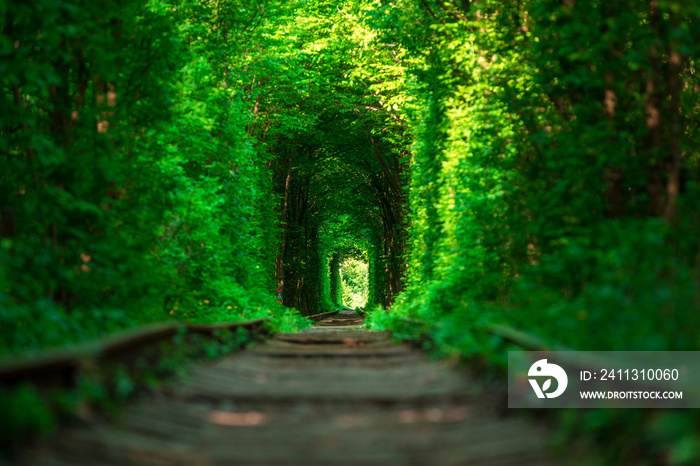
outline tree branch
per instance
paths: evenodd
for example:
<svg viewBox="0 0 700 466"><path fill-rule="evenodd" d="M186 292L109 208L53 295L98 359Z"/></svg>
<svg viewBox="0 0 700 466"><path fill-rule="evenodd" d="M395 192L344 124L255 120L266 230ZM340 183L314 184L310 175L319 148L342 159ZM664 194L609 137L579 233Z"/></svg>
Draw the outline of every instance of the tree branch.
<svg viewBox="0 0 700 466"><path fill-rule="evenodd" d="M431 9L425 1L426 0L421 0L421 2L428 11L432 17L436 19L437 18L433 11Z"/></svg>

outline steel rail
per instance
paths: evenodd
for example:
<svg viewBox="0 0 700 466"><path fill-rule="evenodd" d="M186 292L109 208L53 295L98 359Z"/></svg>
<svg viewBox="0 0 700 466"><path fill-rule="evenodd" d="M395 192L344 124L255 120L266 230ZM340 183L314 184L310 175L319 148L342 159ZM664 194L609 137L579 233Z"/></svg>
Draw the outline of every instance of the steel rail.
<svg viewBox="0 0 700 466"><path fill-rule="evenodd" d="M243 328L255 333L264 333L268 319L261 318L246 321L212 324L181 323L177 322L152 324L120 332L95 340L74 345L56 350L48 350L36 356L0 359L0 383L13 383L40 378L58 377L69 380L75 372L86 365L108 359L139 348L145 345L165 340L179 333L203 334L214 338L217 331L231 330L239 328Z"/></svg>

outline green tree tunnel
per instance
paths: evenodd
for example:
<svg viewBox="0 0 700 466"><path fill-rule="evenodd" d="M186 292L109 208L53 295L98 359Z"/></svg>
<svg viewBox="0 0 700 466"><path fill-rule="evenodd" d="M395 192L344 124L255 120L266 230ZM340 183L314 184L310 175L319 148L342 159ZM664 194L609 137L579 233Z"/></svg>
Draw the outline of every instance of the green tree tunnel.
<svg viewBox="0 0 700 466"><path fill-rule="evenodd" d="M476 330L485 325L506 323L556 344L595 350L697 350L700 343L700 96L698 70L700 7L696 1L550 0L123 0L4 1L0 6L0 354L22 354L164 319L213 322L268 316L279 331L309 324L302 316L337 309L344 304L341 265L348 258L367 262L368 325L400 331L407 318L426 323L437 352L477 356L504 364L492 341Z"/></svg>
<svg viewBox="0 0 700 466"><path fill-rule="evenodd" d="M696 31L698 8L667 0L623 10L615 2L559 3L548 0L461 2L386 0L245 1L135 0L123 4L9 0L0 11L2 22L1 214L0 319L3 351L17 353L168 317L212 321L267 315L280 319L330 310L343 304L338 267L344 258L366 256L369 278L367 307L398 308L392 313L430 320L501 321L582 347L689 348L697 343L698 208Z"/></svg>
<svg viewBox="0 0 700 466"><path fill-rule="evenodd" d="M697 323L695 308L698 218L695 41L698 9L669 0L623 12L612 3L588 2L586 6L540 0L512 3L494 0L462 3L355 0L345 1L132 1L120 5L48 1L7 3L1 12L3 57L2 144L2 315L5 351L69 340L78 325L94 333L165 315L216 321L259 309L276 314L269 301L279 287L283 305L310 315L341 304L337 268L342 258L365 253L369 264L369 306L388 308L398 299L407 314L472 312L533 327L531 307L554 308L551 326L536 329L553 337L569 325L597 328L601 346L610 346L619 327L642 312L650 330L614 339L624 344L681 347L695 344ZM36 339L28 321L44 322L52 329Z"/></svg>

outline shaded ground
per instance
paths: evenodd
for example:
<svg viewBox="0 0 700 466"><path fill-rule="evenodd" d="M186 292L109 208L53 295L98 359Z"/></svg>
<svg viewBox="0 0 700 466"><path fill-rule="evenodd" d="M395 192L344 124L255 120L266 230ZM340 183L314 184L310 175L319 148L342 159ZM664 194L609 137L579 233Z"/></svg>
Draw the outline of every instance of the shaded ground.
<svg viewBox="0 0 700 466"><path fill-rule="evenodd" d="M403 344L393 344L387 334L350 329L362 322L355 312L343 311L300 334L280 334L265 344L192 370L187 380L129 406L117 420L96 422L64 431L25 462L32 465L212 465L219 464L300 465L326 464L343 465L404 464L459 465L543 465L550 464L546 432L518 416L503 417L503 395L496 395L460 371L426 359L420 351Z"/></svg>

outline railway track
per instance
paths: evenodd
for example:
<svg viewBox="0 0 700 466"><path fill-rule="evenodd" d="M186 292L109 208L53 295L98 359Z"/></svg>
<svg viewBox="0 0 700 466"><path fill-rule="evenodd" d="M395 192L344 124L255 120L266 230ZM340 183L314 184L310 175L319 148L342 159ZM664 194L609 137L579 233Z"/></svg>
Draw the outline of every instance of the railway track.
<svg viewBox="0 0 700 466"><path fill-rule="evenodd" d="M124 331L95 341L89 341L56 351L49 352L36 356L0 360L0 384L13 385L25 382L47 385L67 386L74 385L76 377L83 369L131 357L145 347L171 341L177 335L184 336L200 335L213 340L220 340L221 333L241 330L260 336L267 334L266 319L256 319L245 321L217 324L177 323L173 322L148 325L131 330Z"/></svg>
<svg viewBox="0 0 700 466"><path fill-rule="evenodd" d="M342 311L316 323L312 329L296 334L278 334L263 344L191 369L186 379L128 405L116 419L100 419L63 430L21 459L20 464L35 465L318 465L390 465L409 464L450 465L543 465L555 463L550 455L549 434L543 427L517 416L505 416L503 393L443 363L428 360L420 350L405 344L393 344L388 333L357 330L362 318L352 311Z"/></svg>

